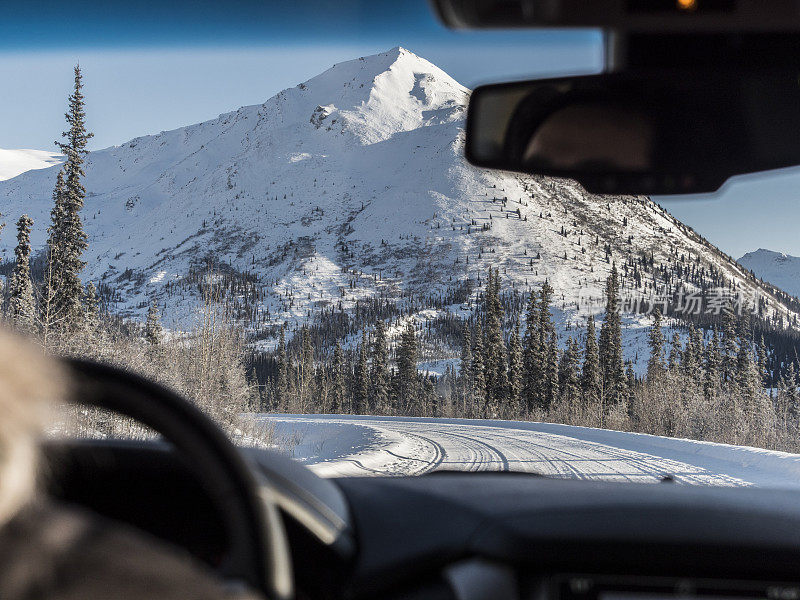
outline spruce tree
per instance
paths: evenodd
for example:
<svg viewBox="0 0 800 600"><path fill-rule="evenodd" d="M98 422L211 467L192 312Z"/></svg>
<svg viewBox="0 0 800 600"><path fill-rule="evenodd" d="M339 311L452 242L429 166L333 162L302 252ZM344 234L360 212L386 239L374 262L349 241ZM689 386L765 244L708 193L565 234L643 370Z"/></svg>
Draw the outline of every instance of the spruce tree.
<svg viewBox="0 0 800 600"><path fill-rule="evenodd" d="M507 396L508 384L506 351L502 328L503 310L499 296L500 286L499 270L490 268L487 280L484 309L486 320L486 345L485 364L487 397L486 410L486 416L490 418L497 418Z"/></svg>
<svg viewBox="0 0 800 600"><path fill-rule="evenodd" d="M100 323L100 300L94 283L90 281L85 286L83 303L85 316L84 317L84 323L86 331L90 333L95 333Z"/></svg>
<svg viewBox="0 0 800 600"><path fill-rule="evenodd" d="M346 391L345 364L343 351L340 343L338 340L334 350L332 366L332 382L331 405L331 412L334 413L346 412Z"/></svg>
<svg viewBox="0 0 800 600"><path fill-rule="evenodd" d="M739 346L737 341L736 322L733 307L728 304L722 309L722 345L721 368L722 380L725 382L733 382L735 379L737 357L739 353Z"/></svg>
<svg viewBox="0 0 800 600"><path fill-rule="evenodd" d="M630 415L635 400L636 378L633 363L629 360L626 364L626 387L628 410Z"/></svg>
<svg viewBox="0 0 800 600"><path fill-rule="evenodd" d="M399 410L405 414L419 414L421 408L418 404L419 398L419 379L416 366L418 352L415 327L412 319L409 319L401 335L400 343L397 353L398 374L399 378L398 398Z"/></svg>
<svg viewBox="0 0 800 600"><path fill-rule="evenodd" d="M476 325L474 340L472 368L472 379L474 388L473 395L473 404L470 408L470 416L475 417L482 413L486 399L486 384L484 364L484 360L485 354L483 344L483 332L479 321Z"/></svg>
<svg viewBox="0 0 800 600"><path fill-rule="evenodd" d="M769 372L767 366L767 351L763 334L761 334L757 350L757 369L760 387L768 387L770 382L769 379Z"/></svg>
<svg viewBox="0 0 800 600"><path fill-rule="evenodd" d="M518 318L511 336L509 344L509 367L508 371L509 387L509 392L507 408L507 414L514 417L520 416L520 406L523 383L523 353L522 342L520 336L520 326Z"/></svg>
<svg viewBox="0 0 800 600"><path fill-rule="evenodd" d="M162 331L160 322L160 318L157 301L154 297L149 306L147 316L145 327L145 338L150 344L154 346L160 343L162 335Z"/></svg>
<svg viewBox="0 0 800 600"><path fill-rule="evenodd" d="M739 343L739 347L736 358L736 367L734 379L741 397L747 401L749 405L748 408L752 408L752 402L754 401L759 385L759 375L750 348L750 343L746 336L748 335L747 327L743 326Z"/></svg>
<svg viewBox="0 0 800 600"><path fill-rule="evenodd" d="M422 397L421 404L423 408L422 416L440 416L440 409L434 379L427 374L422 380L422 384L420 387L420 393Z"/></svg>
<svg viewBox="0 0 800 600"><path fill-rule="evenodd" d="M713 330L712 339L706 348L705 361L704 394L707 399L711 398L714 394L720 381L722 360L721 355L721 341L716 326Z"/></svg>
<svg viewBox="0 0 800 600"><path fill-rule="evenodd" d="M536 353L540 368L539 378L536 389L536 401L540 408L548 408L557 397L557 391L552 384L557 381L557 345L555 355L555 364L551 344L552 340L555 339L555 329L550 308L553 293L553 289L546 280L540 290L538 321L537 331L538 335Z"/></svg>
<svg viewBox="0 0 800 600"><path fill-rule="evenodd" d="M355 371L355 383L353 407L354 414L365 414L368 405L369 387L368 348L369 344L366 329L362 332L362 340L358 350L358 358Z"/></svg>
<svg viewBox="0 0 800 600"><path fill-rule="evenodd" d="M370 401L370 405L371 411L380 414L385 414L389 412L389 398L390 376L388 368L388 351L386 325L383 320L379 319L375 325L374 336L372 348L372 367L373 389Z"/></svg>
<svg viewBox="0 0 800 600"><path fill-rule="evenodd" d="M791 420L796 423L796 419L800 416L798 392L797 387L797 375L794 362L791 362L780 380L780 390L784 396L785 414L791 417Z"/></svg>
<svg viewBox="0 0 800 600"><path fill-rule="evenodd" d="M700 374L702 355L702 340L698 331L693 324L690 324L689 333L685 349L682 353L681 369L684 374L697 382L700 378Z"/></svg>
<svg viewBox="0 0 800 600"><path fill-rule="evenodd" d="M599 352L594 317L590 314L587 321L586 342L581 378L581 386L584 402L590 409L599 408L600 403L601 385L601 379L599 359Z"/></svg>
<svg viewBox="0 0 800 600"><path fill-rule="evenodd" d="M524 380L522 393L525 407L529 413L537 406L538 385L541 378L542 368L542 360L540 349L541 337L539 311L536 292L531 292L526 313L526 327L523 339L523 374Z"/></svg>
<svg viewBox="0 0 800 600"><path fill-rule="evenodd" d="M579 372L580 354L580 349L578 343L574 338L570 337L567 342L566 349L562 355L559 367L559 388L561 393L561 397L572 407L576 407L579 401L581 393Z"/></svg>
<svg viewBox="0 0 800 600"><path fill-rule="evenodd" d="M275 388L277 409L281 411L288 411L289 400L288 395L288 364L285 339L285 326L281 325L278 344L276 351L276 379Z"/></svg>
<svg viewBox="0 0 800 600"><path fill-rule="evenodd" d="M306 412L313 403L313 390L315 377L314 366L314 354L309 327L304 324L301 330L301 340L300 355L298 363L298 392L300 408L301 412Z"/></svg>
<svg viewBox="0 0 800 600"><path fill-rule="evenodd" d="M9 288L10 297L9 301L10 317L15 328L24 334L33 334L35 329L36 310L30 268L30 256L31 252L30 239L30 232L34 221L27 215L22 215L17 222L17 245L15 249L15 255L16 261Z"/></svg>
<svg viewBox="0 0 800 600"><path fill-rule="evenodd" d="M46 247L46 261L43 286L39 308L43 344L46 351L50 346L50 339L57 330L63 328L65 324L65 319L57 309L56 302L57 291L60 287L61 275L60 261L56 258L62 254L59 245L61 239L60 235L63 210L64 189L64 172L62 167L57 173L55 186L52 194L53 206L51 210L51 225L48 229L49 236Z"/></svg>
<svg viewBox="0 0 800 600"><path fill-rule="evenodd" d="M626 385L624 371L621 337L621 316L619 310L619 293L618 272L614 263L611 272L607 279L605 292L606 298L605 316L601 329L599 344L599 353L602 387L602 401L605 406L621 402Z"/></svg>
<svg viewBox="0 0 800 600"><path fill-rule="evenodd" d="M472 365L473 361L472 352L472 338L469 324L465 322L462 329L462 343L459 373L459 394L461 402L460 412L461 416L467 415L468 407L472 405L473 397L473 388Z"/></svg>
<svg viewBox="0 0 800 600"><path fill-rule="evenodd" d="M81 324L84 313L81 306L83 295L83 286L80 280L80 274L86 264L81 257L87 246L87 239L80 214L85 198L85 189L82 182L84 157L88 152L86 148L92 134L86 131L82 75L77 65L74 70L74 89L69 98L69 107L65 115L69 129L62 134L66 142L56 142L65 158L61 183L57 180L48 247L48 255L52 277L53 309L58 316L62 329L73 329Z"/></svg>
<svg viewBox="0 0 800 600"><path fill-rule="evenodd" d="M661 328L662 324L662 319L660 311L657 307L653 312L653 321L648 336L648 342L650 353L647 370L648 379L655 380L664 373L664 348L665 338Z"/></svg>
<svg viewBox="0 0 800 600"><path fill-rule="evenodd" d="M668 369L672 372L677 371L681 365L681 361L680 358L683 352L681 339L679 333L674 332L671 339L670 348L668 359Z"/></svg>
<svg viewBox="0 0 800 600"><path fill-rule="evenodd" d="M559 353L558 349L557 336L554 329L550 331L546 349L545 360L545 369L542 392L541 396L542 408L549 409L557 399L559 395L559 380L558 376L559 360Z"/></svg>

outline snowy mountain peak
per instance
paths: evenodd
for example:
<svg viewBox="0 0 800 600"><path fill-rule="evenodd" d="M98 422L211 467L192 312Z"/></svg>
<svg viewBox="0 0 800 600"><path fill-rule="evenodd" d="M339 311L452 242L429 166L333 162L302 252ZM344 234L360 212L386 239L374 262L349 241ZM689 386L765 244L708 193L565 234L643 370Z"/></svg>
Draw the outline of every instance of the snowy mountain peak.
<svg viewBox="0 0 800 600"><path fill-rule="evenodd" d="M140 317L154 297L161 303L166 326L187 323L198 303L197 284L210 261L227 280L239 314L251 331L266 338L278 323L312 321L323 310L354 310L373 299L402 304L405 298L454 298L486 276L487 267L499 268L504 286L522 292L547 281L556 289L558 308L566 317L601 301L605 280L614 262L621 268L624 295L645 294L663 289L665 272L673 285L734 285L746 291L758 290L770 299L769 311L782 318L796 317L777 294L646 198L592 196L574 182L479 170L465 163L461 147L468 90L430 62L398 46L384 53L344 62L258 105L243 107L212 120L145 137L89 154L85 165L87 198L82 212L89 240L84 277L111 292L110 307L121 314ZM37 250L44 246L56 169L30 171L0 184L0 204L8 224L27 212L35 221L31 242ZM0 256L12 260L14 236L0 237ZM432 320L450 307L426 312Z"/></svg>
<svg viewBox="0 0 800 600"><path fill-rule="evenodd" d="M428 61L399 46L382 53L339 63L317 76L291 89L283 91L263 106L268 109L274 108L282 117L281 124L310 122L315 128L355 136L360 143L369 144L384 141L393 135L427 125L439 124L463 117L468 91L446 73Z"/></svg>
<svg viewBox="0 0 800 600"><path fill-rule="evenodd" d="M761 248L755 251L747 253L738 260L741 265L750 270L758 277L797 297L800 297L800 258L783 253Z"/></svg>

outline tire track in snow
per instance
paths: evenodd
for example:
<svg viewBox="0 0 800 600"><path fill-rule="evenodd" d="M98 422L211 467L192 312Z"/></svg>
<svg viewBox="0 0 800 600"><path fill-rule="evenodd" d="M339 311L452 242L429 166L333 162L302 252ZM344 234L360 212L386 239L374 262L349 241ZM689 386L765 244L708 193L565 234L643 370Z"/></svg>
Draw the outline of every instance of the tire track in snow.
<svg viewBox="0 0 800 600"><path fill-rule="evenodd" d="M726 485L751 485L746 481L729 473L715 472L698 465L659 456L657 447L638 451L580 438L583 428L574 428L575 436L535 430L536 423L517 428L512 421L507 423L455 420L335 416L331 415L279 415L271 418L284 423L302 423L304 427L326 424L365 427L376 432L380 442L353 455L332 457L310 457L309 467L324 476L363 475L415 475L440 470L460 470L464 471L495 470L527 471L554 477L587 479L655 482L668 474L683 483Z"/></svg>

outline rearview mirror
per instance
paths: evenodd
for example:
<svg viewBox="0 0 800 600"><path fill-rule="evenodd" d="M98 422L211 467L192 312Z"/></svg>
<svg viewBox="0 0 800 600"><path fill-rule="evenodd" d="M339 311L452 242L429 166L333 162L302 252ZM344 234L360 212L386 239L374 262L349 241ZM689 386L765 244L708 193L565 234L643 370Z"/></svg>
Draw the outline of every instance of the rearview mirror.
<svg viewBox="0 0 800 600"><path fill-rule="evenodd" d="M575 179L590 192L612 194L667 194L715 192L732 175L800 165L800 80L796 71L728 73L675 70L649 70L482 86L473 91L469 105L465 151L468 160L476 166Z"/></svg>

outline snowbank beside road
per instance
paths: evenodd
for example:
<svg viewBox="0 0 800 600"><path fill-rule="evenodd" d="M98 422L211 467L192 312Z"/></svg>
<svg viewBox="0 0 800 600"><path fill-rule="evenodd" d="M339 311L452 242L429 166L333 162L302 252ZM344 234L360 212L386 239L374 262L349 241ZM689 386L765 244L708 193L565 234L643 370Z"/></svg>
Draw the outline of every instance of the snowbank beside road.
<svg viewBox="0 0 800 600"><path fill-rule="evenodd" d="M322 476L363 475L395 475L418 474L439 469L458 470L511 470L533 472L560 477L638 481L657 481L665 475L672 475L678 482L723 485L754 485L766 487L800 487L800 456L754 448L548 423L422 418L325 415L261 415L275 422L277 431L296 436L299 441L292 454Z"/></svg>

